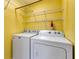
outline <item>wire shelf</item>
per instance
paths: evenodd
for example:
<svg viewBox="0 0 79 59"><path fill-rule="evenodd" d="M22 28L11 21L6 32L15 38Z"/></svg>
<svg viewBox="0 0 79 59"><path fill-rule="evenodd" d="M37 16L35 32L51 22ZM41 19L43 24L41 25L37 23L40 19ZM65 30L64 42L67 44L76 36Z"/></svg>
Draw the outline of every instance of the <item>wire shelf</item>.
<svg viewBox="0 0 79 59"><path fill-rule="evenodd" d="M57 19L53 19L49 20L51 19L47 20L43 20L39 21L41 20L29 21L25 21L22 23L27 23L38 22L49 22L57 20L63 20L63 18L59 18Z"/></svg>
<svg viewBox="0 0 79 59"><path fill-rule="evenodd" d="M42 11L30 13L25 17L29 17L28 16L32 19L27 20L29 21L25 20L23 23L38 22L48 22L56 20L63 20L63 18L62 17L54 18L51 19L50 17L49 19L47 15L50 14L54 14L59 12L63 12L64 9L55 9L57 10L52 10ZM39 15L42 19L39 19L38 17ZM43 18L42 17L43 15Z"/></svg>

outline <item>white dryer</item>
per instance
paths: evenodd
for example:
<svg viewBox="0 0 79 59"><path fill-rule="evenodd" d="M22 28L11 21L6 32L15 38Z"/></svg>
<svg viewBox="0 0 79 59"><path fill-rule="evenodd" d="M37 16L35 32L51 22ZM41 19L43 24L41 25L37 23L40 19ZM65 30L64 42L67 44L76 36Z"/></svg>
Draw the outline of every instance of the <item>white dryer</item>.
<svg viewBox="0 0 79 59"><path fill-rule="evenodd" d="M72 43L69 41L64 37L64 33L63 32L55 31L49 30L51 31L49 31L45 30L41 31L38 33L40 34L31 38L31 59L73 59L73 55L71 54L73 54Z"/></svg>
<svg viewBox="0 0 79 59"><path fill-rule="evenodd" d="M15 34L13 36L12 44L13 46L13 50L12 48L13 52L13 59L30 59L31 56L30 51L31 45L30 47L30 42L31 42L30 38L38 34L38 31L32 31L34 30L31 31L29 30L23 33L17 34Z"/></svg>

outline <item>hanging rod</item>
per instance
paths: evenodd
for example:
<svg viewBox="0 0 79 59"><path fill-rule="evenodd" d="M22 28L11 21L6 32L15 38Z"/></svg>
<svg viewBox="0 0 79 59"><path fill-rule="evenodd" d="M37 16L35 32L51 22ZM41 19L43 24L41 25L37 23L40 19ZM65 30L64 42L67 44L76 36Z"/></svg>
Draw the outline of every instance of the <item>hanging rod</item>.
<svg viewBox="0 0 79 59"><path fill-rule="evenodd" d="M18 9L28 6L29 6L38 2L42 1L43 0L38 0L38 1L28 4L15 8Z"/></svg>
<svg viewBox="0 0 79 59"><path fill-rule="evenodd" d="M37 21L39 20L35 21L25 21L22 23L29 23L40 22L49 22L57 20L65 20L63 18L59 18L57 19L45 20Z"/></svg>

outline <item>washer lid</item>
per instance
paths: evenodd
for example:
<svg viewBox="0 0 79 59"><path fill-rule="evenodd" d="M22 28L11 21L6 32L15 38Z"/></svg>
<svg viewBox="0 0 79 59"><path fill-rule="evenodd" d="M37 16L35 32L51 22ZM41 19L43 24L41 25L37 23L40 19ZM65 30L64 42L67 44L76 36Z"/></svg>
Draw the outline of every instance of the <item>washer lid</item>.
<svg viewBox="0 0 79 59"><path fill-rule="evenodd" d="M56 42L68 44L72 44L70 41L63 37L55 37L43 36L38 35L33 37L30 39L37 40L41 40L45 41Z"/></svg>

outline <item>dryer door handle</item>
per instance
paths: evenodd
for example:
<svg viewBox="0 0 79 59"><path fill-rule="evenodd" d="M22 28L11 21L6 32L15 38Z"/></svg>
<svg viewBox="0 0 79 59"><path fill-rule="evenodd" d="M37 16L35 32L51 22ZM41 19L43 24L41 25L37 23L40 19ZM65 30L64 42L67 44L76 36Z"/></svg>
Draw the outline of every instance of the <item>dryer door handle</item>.
<svg viewBox="0 0 79 59"><path fill-rule="evenodd" d="M39 53L36 49L34 53L35 57L38 57L39 55Z"/></svg>
<svg viewBox="0 0 79 59"><path fill-rule="evenodd" d="M35 54L36 58L39 54L38 51L36 51Z"/></svg>

